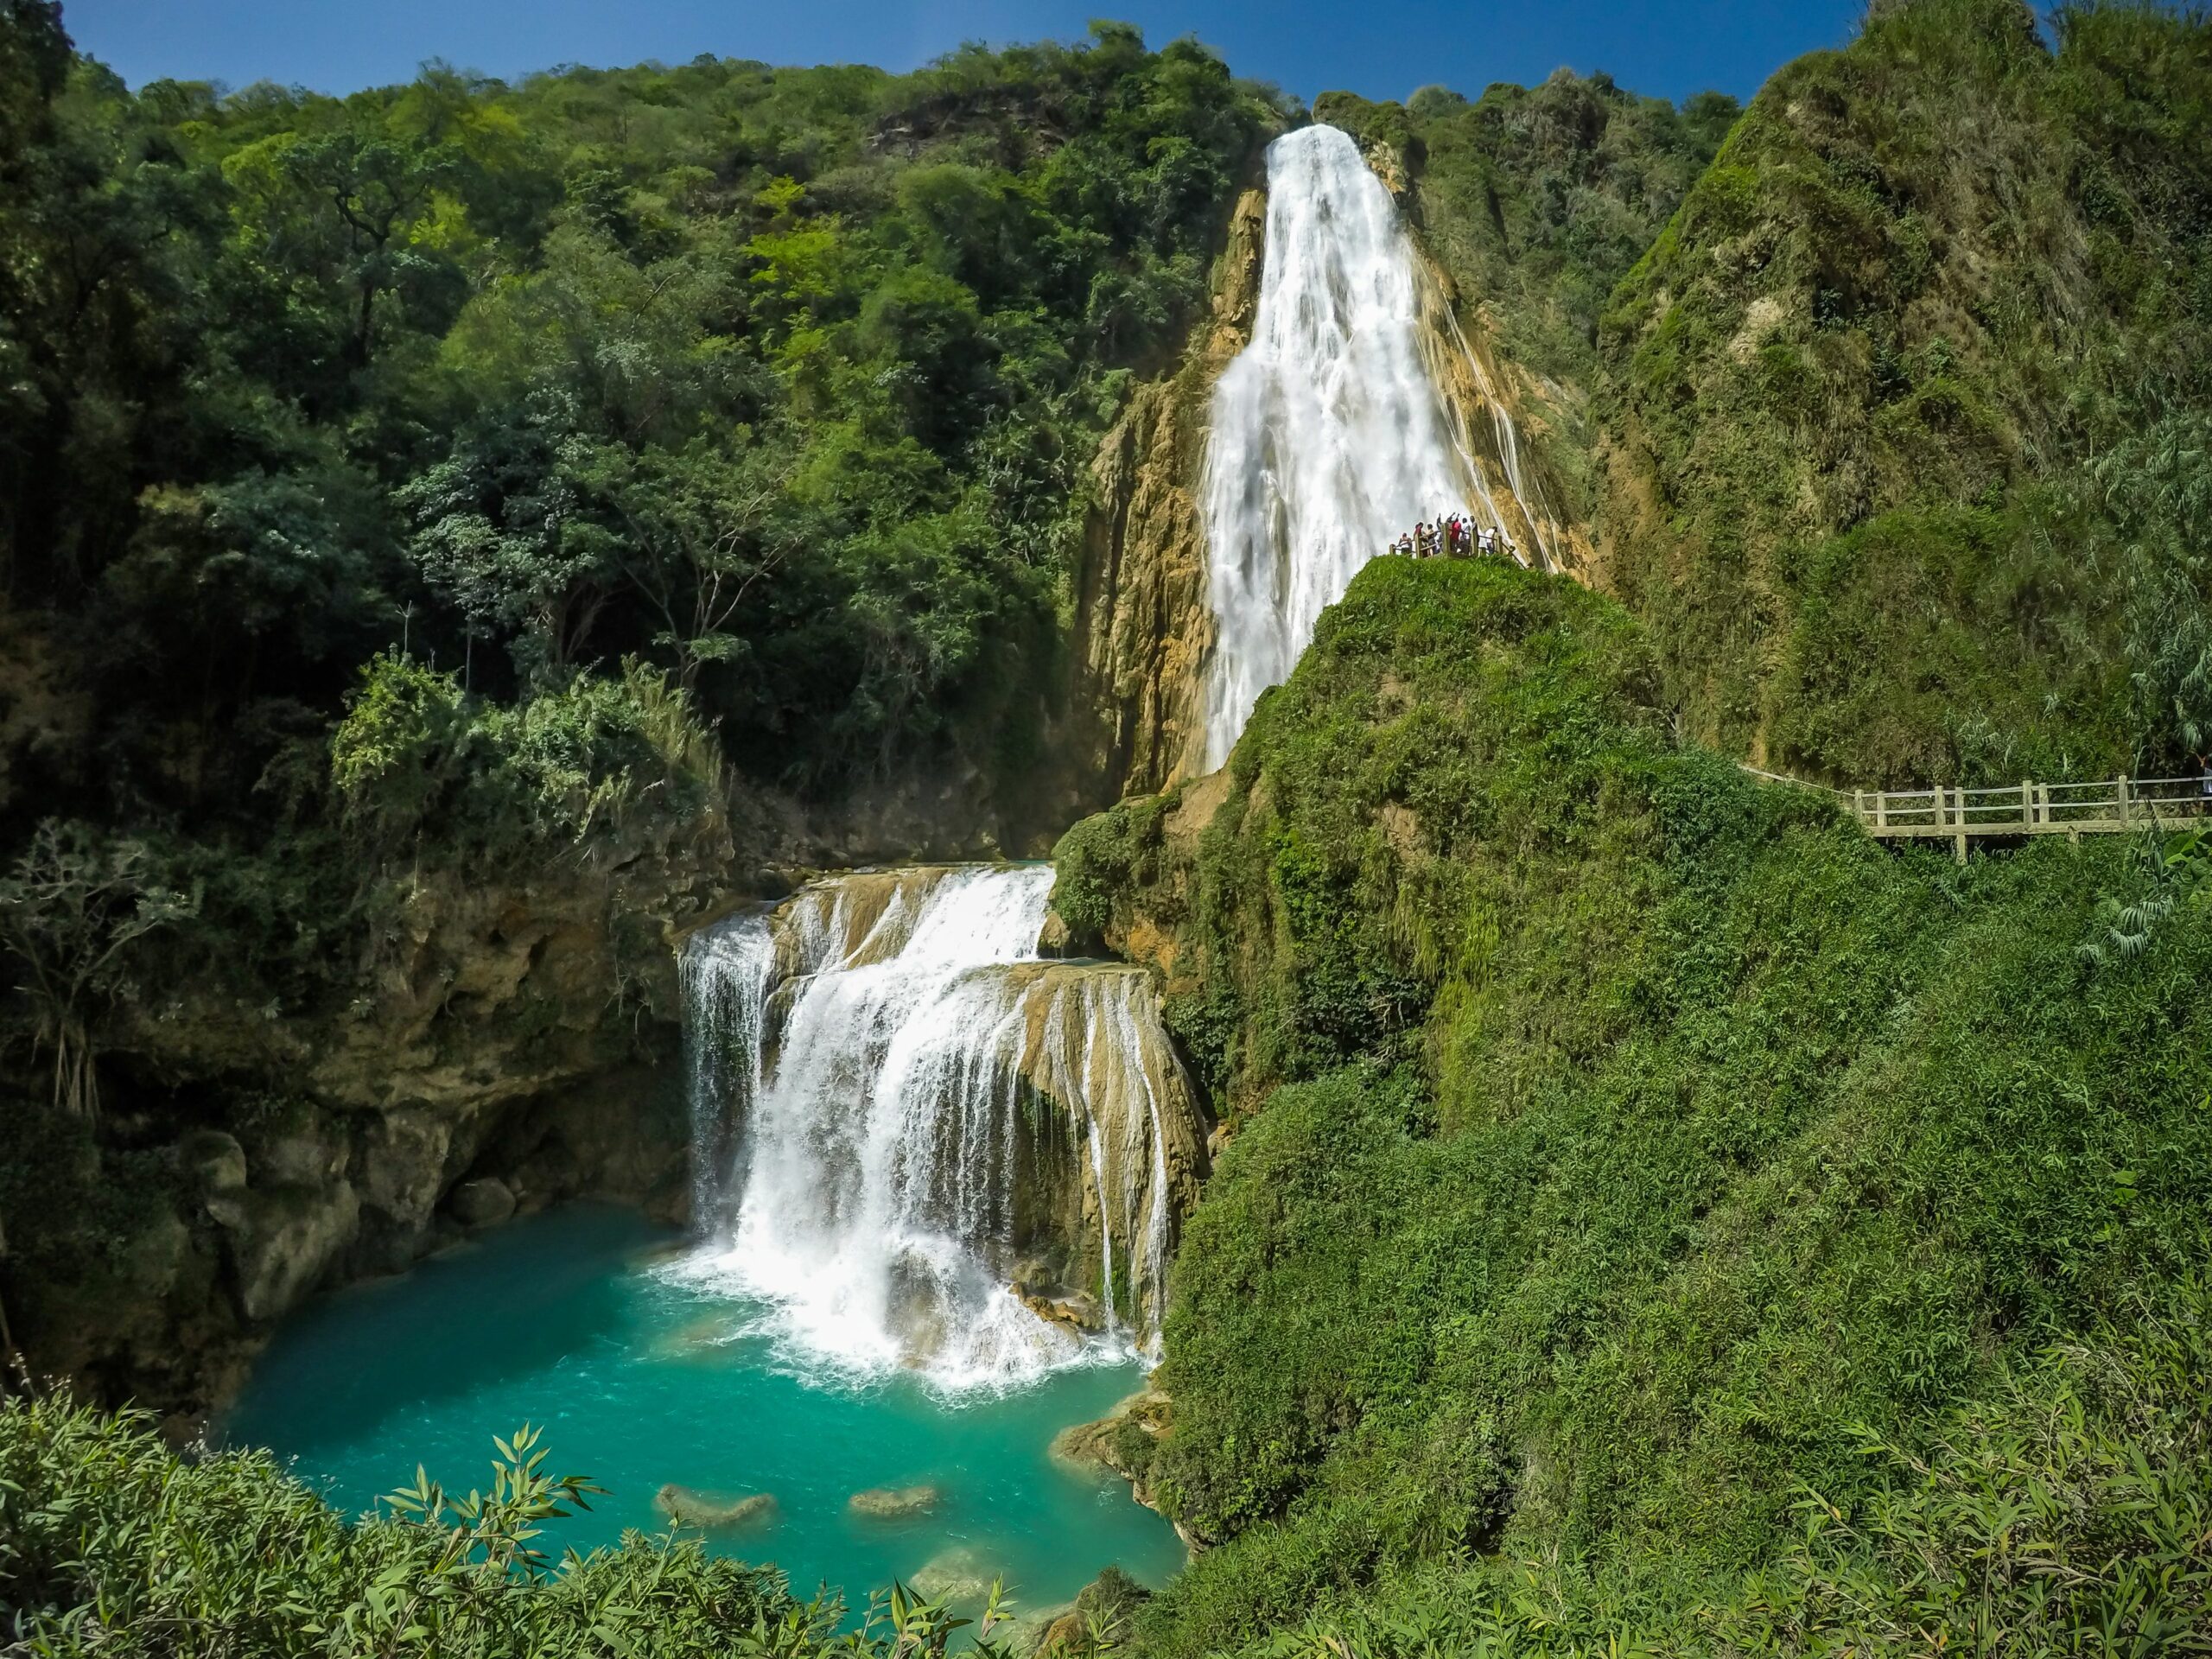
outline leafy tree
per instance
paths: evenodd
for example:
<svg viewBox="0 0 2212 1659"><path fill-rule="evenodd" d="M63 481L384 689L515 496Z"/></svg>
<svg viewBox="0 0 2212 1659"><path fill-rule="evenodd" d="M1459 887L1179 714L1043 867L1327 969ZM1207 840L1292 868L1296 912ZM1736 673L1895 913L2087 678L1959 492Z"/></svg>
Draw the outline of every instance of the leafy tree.
<svg viewBox="0 0 2212 1659"><path fill-rule="evenodd" d="M133 840L111 838L83 823L47 820L0 883L0 940L26 975L16 987L30 1005L32 1046L52 1052L52 1099L56 1108L90 1122L99 1116L99 1098L95 1034L99 1018L126 987L132 944L191 913L194 902L156 880L147 849Z"/></svg>

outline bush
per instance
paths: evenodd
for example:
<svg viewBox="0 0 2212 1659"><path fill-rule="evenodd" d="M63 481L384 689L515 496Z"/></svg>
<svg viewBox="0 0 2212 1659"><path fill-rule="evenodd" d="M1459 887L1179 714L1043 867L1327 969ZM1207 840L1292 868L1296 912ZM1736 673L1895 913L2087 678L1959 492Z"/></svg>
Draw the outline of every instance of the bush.
<svg viewBox="0 0 2212 1659"><path fill-rule="evenodd" d="M677 1656L772 1653L795 1659L833 1653L863 1659L943 1655L963 1622L896 1587L872 1601L856 1630L841 1631L846 1610L834 1599L797 1602L779 1573L706 1554L698 1540L628 1533L620 1547L550 1561L538 1542L543 1523L586 1504L597 1489L582 1478L543 1476L545 1452L531 1429L499 1444L493 1491L456 1497L422 1476L358 1522L344 1519L258 1452L208 1453L184 1462L162 1446L143 1414L107 1414L68 1400L0 1402L0 1634L14 1649L46 1656L237 1656L238 1659L329 1654L471 1656ZM974 1649L989 1659L1000 1651L988 1639L1002 1616L995 1598Z"/></svg>
<svg viewBox="0 0 2212 1659"><path fill-rule="evenodd" d="M634 661L626 662L620 679L581 673L513 708L466 701L454 677L390 652L373 660L331 743L331 778L349 825L370 846L389 856L408 848L499 862L549 851L573 850L613 839L646 817L677 823L720 808L730 786L713 735L694 715L690 701L663 673Z"/></svg>

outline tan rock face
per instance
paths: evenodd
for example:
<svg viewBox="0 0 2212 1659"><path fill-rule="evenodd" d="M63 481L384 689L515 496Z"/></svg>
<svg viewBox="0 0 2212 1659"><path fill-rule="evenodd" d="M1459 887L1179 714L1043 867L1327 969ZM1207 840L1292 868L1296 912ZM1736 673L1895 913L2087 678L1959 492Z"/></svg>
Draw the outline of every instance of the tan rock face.
<svg viewBox="0 0 2212 1659"><path fill-rule="evenodd" d="M189 977L123 1011L107 1048L111 1062L150 1087L213 1084L241 1097L226 1128L180 1131L175 1155L183 1175L175 1206L149 1212L127 1271L27 1301L17 1336L35 1363L99 1395L191 1412L219 1402L272 1325L320 1288L409 1265L465 1225L582 1194L641 1202L663 1220L683 1214L688 1135L676 1049L677 992L667 938L691 917L728 901L728 845L678 830L595 867L578 860L493 881L426 871L409 878L391 921L370 939L353 986L321 1007L256 1006Z"/></svg>
<svg viewBox="0 0 2212 1659"><path fill-rule="evenodd" d="M1092 471L1096 499L1087 529L1075 622L1076 758L1090 801L1106 804L1125 794L1152 792L1189 773L1201 760L1204 741L1203 663L1212 639L1205 537L1198 498L1207 409L1215 380L1250 340L1263 256L1265 193L1250 188L1239 197L1215 271L1210 310L1173 376L1141 386L1103 443Z"/></svg>
<svg viewBox="0 0 2212 1659"><path fill-rule="evenodd" d="M1538 441L1566 416L1568 393L1526 372L1503 355L1482 307L1465 303L1440 265L1421 246L1414 236L1422 355L1452 424L1455 443L1475 467L1478 486L1527 563L1587 581L1592 559L1588 531L1567 510L1564 493L1541 461Z"/></svg>
<svg viewBox="0 0 2212 1659"><path fill-rule="evenodd" d="M359 1224L359 1201L350 1184L341 1181L330 1188L285 1187L243 1192L211 1199L207 1211L223 1230L235 1279L239 1309L250 1321L271 1320L294 1306L331 1272L340 1255L353 1242Z"/></svg>
<svg viewBox="0 0 2212 1659"><path fill-rule="evenodd" d="M1214 634L1200 495L1208 410L1214 382L1251 340L1264 255L1265 193L1253 187L1240 196L1214 273L1211 308L1174 374L1139 387L1093 463L1096 504L1089 520L1077 593L1071 754L1079 808L1091 810L1128 795L1159 792L1195 774L1204 758L1204 666ZM1571 395L1504 359L1480 304L1468 302L1421 245L1415 231L1423 355L1478 487L1529 560L1586 582L1592 563L1589 537L1541 459L1542 440L1572 414ZM1413 209L1419 194L1397 152L1373 145L1366 156L1395 200Z"/></svg>

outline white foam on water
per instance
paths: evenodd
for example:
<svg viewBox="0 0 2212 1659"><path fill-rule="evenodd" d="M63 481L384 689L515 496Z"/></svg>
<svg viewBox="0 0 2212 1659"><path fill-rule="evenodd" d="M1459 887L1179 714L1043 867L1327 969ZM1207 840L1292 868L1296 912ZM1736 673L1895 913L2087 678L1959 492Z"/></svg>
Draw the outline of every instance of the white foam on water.
<svg viewBox="0 0 2212 1659"><path fill-rule="evenodd" d="M785 909L781 929L768 914L744 915L694 938L686 950L687 1024L695 1057L694 1085L720 1093L693 1103L697 1154L728 1160L701 1187L709 1200L700 1249L664 1270L760 1304L746 1333L766 1336L789 1370L817 1381L866 1382L905 1371L944 1395L1009 1390L1063 1368L1156 1354L1166 1255L1167 1205L1160 1106L1144 1067L1171 1065L1147 980L1126 969L1065 971L1054 982L1012 969L1034 962L1054 874L1048 867L958 867L819 882ZM1025 1109L1024 1066L1043 1075L1087 1151L1106 1285L1114 1286L1118 1231L1122 1273L1140 1275L1129 1304L1143 1310L1140 1332L1110 1319L1104 1336L1087 1339L1041 1318L1009 1291L1003 1276Z"/></svg>

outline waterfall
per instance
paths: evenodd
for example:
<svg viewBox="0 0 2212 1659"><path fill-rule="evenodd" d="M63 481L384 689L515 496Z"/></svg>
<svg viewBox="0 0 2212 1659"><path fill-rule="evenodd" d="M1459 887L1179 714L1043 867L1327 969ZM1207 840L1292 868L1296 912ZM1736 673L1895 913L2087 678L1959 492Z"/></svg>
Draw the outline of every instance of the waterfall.
<svg viewBox="0 0 2212 1659"><path fill-rule="evenodd" d="M760 1090L764 1011L777 957L765 906L696 935L679 962L692 1147L692 1216L703 1219L721 1214L726 1201L726 1179L738 1156L733 1136L742 1126Z"/></svg>
<svg viewBox="0 0 2212 1659"><path fill-rule="evenodd" d="M864 1379L908 1368L944 1392L1002 1388L1111 1353L1155 1352L1173 1228L1194 1185L1204 1140L1189 1084L1165 1039L1149 976L1126 966L1043 961L1036 948L1054 874L1049 868L974 866L857 874L814 882L779 908L735 918L690 940L683 963L692 1072L702 1247L679 1271L723 1284L764 1310L757 1328L807 1370Z"/></svg>
<svg viewBox="0 0 2212 1659"><path fill-rule="evenodd" d="M1324 608L1339 599L1357 570L1403 531L1457 511L1501 522L1471 458L1455 438L1421 354L1414 252L1390 196L1344 132L1315 125L1279 137L1267 150L1268 202L1262 273L1252 341L1222 375L1214 390L1202 498L1217 638L1208 666L1205 766L1223 765L1262 690L1287 678Z"/></svg>

